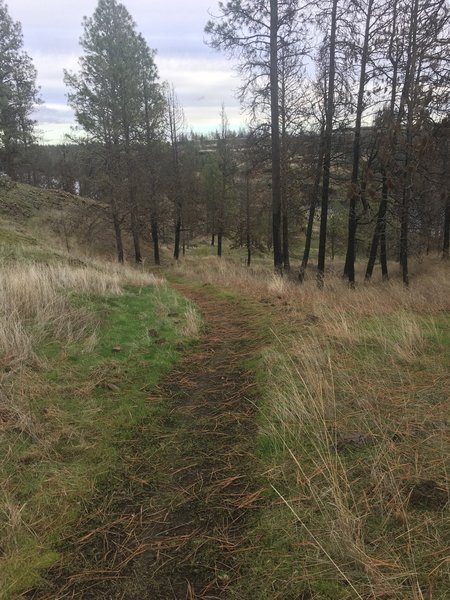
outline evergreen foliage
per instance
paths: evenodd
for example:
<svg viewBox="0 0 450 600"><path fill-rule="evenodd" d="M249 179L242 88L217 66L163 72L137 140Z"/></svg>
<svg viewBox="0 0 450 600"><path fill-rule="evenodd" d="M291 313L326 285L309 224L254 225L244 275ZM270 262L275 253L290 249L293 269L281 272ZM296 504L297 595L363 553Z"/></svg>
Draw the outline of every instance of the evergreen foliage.
<svg viewBox="0 0 450 600"><path fill-rule="evenodd" d="M4 170L9 176L15 177L17 164L21 155L34 142L34 122L31 117L34 106L39 102L38 91L36 84L36 72L31 59L23 49L23 43L22 32L20 23L14 21L9 14L8 7L3 0L0 0L0 171Z"/></svg>

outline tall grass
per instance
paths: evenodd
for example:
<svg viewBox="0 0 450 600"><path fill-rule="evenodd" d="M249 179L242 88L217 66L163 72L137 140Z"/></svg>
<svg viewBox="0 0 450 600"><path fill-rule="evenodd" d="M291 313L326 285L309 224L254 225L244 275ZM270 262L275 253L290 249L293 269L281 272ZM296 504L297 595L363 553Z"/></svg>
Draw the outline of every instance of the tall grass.
<svg viewBox="0 0 450 600"><path fill-rule="evenodd" d="M0 598L11 598L38 581L39 570L51 565L58 558L53 546L75 519L84 499L91 494L100 476L117 464L116 447L120 435L140 414L143 402L133 401L134 381L139 381L139 387L171 364L173 354L167 351L151 374L141 367L141 355L137 352L132 375L125 356L135 344L141 343L146 322L160 326L155 315L141 312L152 306L153 290L127 290L125 286L150 286L160 293L162 281L141 270L99 262L74 261L49 264L6 260L0 263L0 582ZM125 390L119 402L110 403L107 389L118 390L115 380ZM119 359L109 353L112 346L118 336L124 351ZM146 334L142 349L149 350L149 339ZM103 310L109 311L111 322L106 321ZM141 382L140 372L147 374Z"/></svg>
<svg viewBox="0 0 450 600"><path fill-rule="evenodd" d="M110 294L122 294L122 284L149 285L158 282L154 276L137 271L125 267L121 269L111 265L106 265L101 269L93 266L73 267L66 265L21 264L14 265L0 265L0 353L3 367L12 368L37 360L34 350L44 336L52 336L63 341L71 341L84 335L89 319L84 312L74 307L64 292L71 291L81 294L105 295Z"/></svg>
<svg viewBox="0 0 450 600"><path fill-rule="evenodd" d="M265 398L261 411L260 442L264 473L275 494L275 501L264 512L255 538L250 539L257 557L247 568L256 575L253 584L259 597L332 599L446 600L450 586L450 538L448 457L450 450L450 396L449 348L450 272L448 266L437 261L415 265L409 290L394 276L390 282L375 281L349 289L340 276L328 273L323 290L318 289L313 277L301 285L262 266L246 269L230 260L211 257L195 262L187 259L175 268L191 278L236 291L259 304L275 332L272 346L264 352Z"/></svg>
<svg viewBox="0 0 450 600"><path fill-rule="evenodd" d="M176 272L204 282L230 288L252 296L266 297L299 305L308 306L326 310L330 307L360 315L380 315L391 314L399 310L416 311L427 314L450 309L450 268L440 262L430 260L427 270L424 264L418 264L412 267L411 286L407 290L399 278L394 276L387 283L376 280L367 284L361 283L354 289L350 289L340 275L329 273L326 278L324 290L318 289L313 276L300 285L293 278L275 276L270 267L264 266L244 268L234 261L224 258L209 257L202 259L183 259L174 268Z"/></svg>
<svg viewBox="0 0 450 600"><path fill-rule="evenodd" d="M33 263L0 264L0 412L4 417L0 422L4 426L20 426L26 423L30 432L27 403L22 395L17 393L17 375L25 369L42 365L44 360L37 350L44 340L55 339L64 344L85 339L85 348L92 351L95 345L95 326L89 313L75 305L70 299L70 293L96 295L121 295L123 285L153 285L160 282L153 275L135 270L129 267L121 267L106 263L95 263L81 267L67 265L49 265Z"/></svg>
<svg viewBox="0 0 450 600"><path fill-rule="evenodd" d="M266 363L270 388L262 434L277 440L284 453L284 476L271 478L273 487L302 529L308 544L298 559L304 581L314 590L313 582L319 579L340 582L334 593L340 598L343 589L351 590L349 598L444 599L450 587L450 566L448 562L450 478L447 469L450 435L448 423L449 399L444 387L434 386L434 405L423 399L423 390L432 385L437 372L417 376L417 370L422 365L427 329L416 316L402 314L388 325L379 319L371 323L364 319L343 319L342 315L331 326L298 335L288 341L277 340L274 349L267 354ZM298 533L292 528L284 533L292 545ZM443 366L439 375L450 382ZM293 472L291 478L286 484L286 473Z"/></svg>

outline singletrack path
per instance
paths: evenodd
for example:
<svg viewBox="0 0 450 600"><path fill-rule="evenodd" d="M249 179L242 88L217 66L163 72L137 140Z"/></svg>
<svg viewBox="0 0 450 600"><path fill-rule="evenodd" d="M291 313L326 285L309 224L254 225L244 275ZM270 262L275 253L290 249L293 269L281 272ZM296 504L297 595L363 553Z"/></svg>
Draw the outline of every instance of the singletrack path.
<svg viewBox="0 0 450 600"><path fill-rule="evenodd" d="M258 349L258 337L252 326L252 314L240 305L215 297L206 287L198 288L180 284L173 287L195 302L207 322L207 330L193 350L189 349L148 401L163 401L166 408L161 416L161 435L149 440L145 423L130 443L130 453L127 457L129 480L105 487L101 506L83 526L68 551L76 557L72 565L53 570L50 575L51 591L36 591L27 598L53 600L64 598L146 600L227 599L240 575L235 555L242 550L242 536L250 512L257 508L260 494L252 463L255 427L254 416L255 384L252 370L245 366L245 360L252 357Z"/></svg>

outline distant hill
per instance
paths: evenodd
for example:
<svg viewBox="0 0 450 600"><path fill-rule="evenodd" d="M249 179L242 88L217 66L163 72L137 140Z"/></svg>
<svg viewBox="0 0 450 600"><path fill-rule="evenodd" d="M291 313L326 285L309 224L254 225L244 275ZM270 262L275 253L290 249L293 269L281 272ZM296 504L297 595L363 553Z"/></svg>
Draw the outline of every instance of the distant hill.
<svg viewBox="0 0 450 600"><path fill-rule="evenodd" d="M109 227L104 225L108 218L107 207L101 203L94 200L73 195L61 190L45 189L14 182L3 176L0 182L0 244L4 245L13 242L24 245L44 245L50 242L52 246L59 245L70 252L74 249L88 250L98 254L113 254L114 244Z"/></svg>

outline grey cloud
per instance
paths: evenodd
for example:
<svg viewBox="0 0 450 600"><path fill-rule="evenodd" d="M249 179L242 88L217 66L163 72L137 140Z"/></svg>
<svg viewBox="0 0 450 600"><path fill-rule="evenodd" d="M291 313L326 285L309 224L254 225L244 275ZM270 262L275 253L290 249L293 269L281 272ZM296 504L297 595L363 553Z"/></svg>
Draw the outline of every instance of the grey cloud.
<svg viewBox="0 0 450 600"><path fill-rule="evenodd" d="M74 117L73 112L69 107L63 106L57 108L50 106L44 104L36 109L33 116L39 122L45 123L60 124L68 124L73 122Z"/></svg>
<svg viewBox="0 0 450 600"><path fill-rule="evenodd" d="M221 102L225 102L228 111L238 120L239 108L233 90L239 87L239 81L233 77L231 65L223 57L204 44L204 27L209 17L208 9L215 10L218 0L123 0L149 45L157 50L156 60L162 81L166 80L174 84L181 103L184 107L189 128L204 129L206 121L213 122L218 114ZM41 87L41 96L47 102L35 113L41 125L52 123L62 128L66 123L68 128L73 118L71 110L55 110L51 105L65 105L67 90L63 82L63 69L77 70L77 58L82 52L79 46L79 38L82 32L82 19L84 15L91 16L97 4L97 0L15 0L9 6L11 16L22 23L25 48L33 59L38 70L38 82Z"/></svg>

